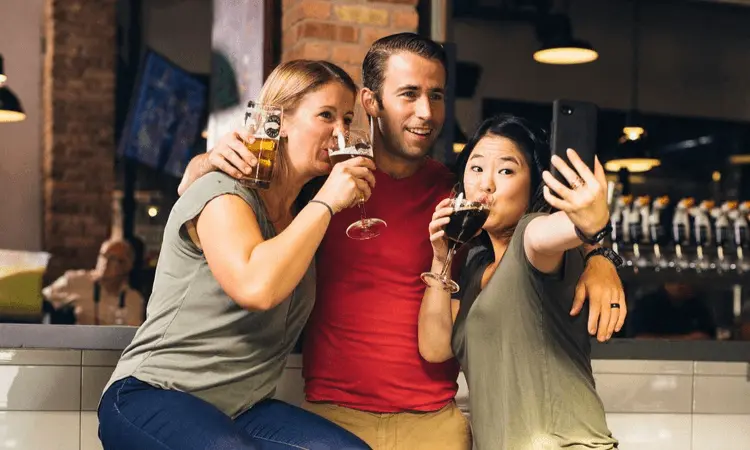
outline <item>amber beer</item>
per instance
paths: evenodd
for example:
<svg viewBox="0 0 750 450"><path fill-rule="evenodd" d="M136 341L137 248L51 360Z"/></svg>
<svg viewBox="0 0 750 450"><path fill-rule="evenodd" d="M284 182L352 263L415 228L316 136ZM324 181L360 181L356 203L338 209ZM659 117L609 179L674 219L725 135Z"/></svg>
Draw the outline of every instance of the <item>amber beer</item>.
<svg viewBox="0 0 750 450"><path fill-rule="evenodd" d="M278 145L283 112L281 107L257 104L250 100L247 105L245 116L245 128L253 134L254 142L245 142L246 147L257 159L258 163L251 175L241 179L242 184L251 188L267 189L270 185L278 153Z"/></svg>

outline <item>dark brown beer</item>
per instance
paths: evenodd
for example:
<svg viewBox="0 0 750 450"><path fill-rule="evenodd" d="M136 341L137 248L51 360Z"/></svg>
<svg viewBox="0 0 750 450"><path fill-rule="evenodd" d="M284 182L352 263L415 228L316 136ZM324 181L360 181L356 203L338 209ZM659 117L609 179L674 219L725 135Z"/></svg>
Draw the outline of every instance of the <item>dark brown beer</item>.
<svg viewBox="0 0 750 450"><path fill-rule="evenodd" d="M453 212L450 217L450 221L445 228L445 238L459 244L463 244L477 234L487 220L489 213L489 209L482 205L477 204L476 206L468 206Z"/></svg>

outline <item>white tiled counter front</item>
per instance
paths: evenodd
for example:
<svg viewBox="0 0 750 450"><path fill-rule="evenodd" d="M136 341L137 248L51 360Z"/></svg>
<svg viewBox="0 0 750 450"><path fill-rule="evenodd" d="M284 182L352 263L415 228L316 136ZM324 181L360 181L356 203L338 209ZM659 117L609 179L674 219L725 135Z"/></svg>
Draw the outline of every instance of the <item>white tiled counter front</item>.
<svg viewBox="0 0 750 450"><path fill-rule="evenodd" d="M750 364L746 362L709 362L618 359L598 359L592 363L599 394L603 400L610 427L620 442L621 450L750 450ZM96 409L99 397L120 355L121 350L72 350L63 348L64 342L35 342L35 345L47 345L59 348L47 349L3 348L6 340L0 339L0 448L24 450L96 450L101 448L97 435ZM292 355L277 390L276 397L298 405L303 399L302 361L300 355ZM463 411L468 413L468 389L461 375L457 400ZM97 341L94 348L120 347L119 336L116 343ZM0 338L4 331L0 324Z"/></svg>

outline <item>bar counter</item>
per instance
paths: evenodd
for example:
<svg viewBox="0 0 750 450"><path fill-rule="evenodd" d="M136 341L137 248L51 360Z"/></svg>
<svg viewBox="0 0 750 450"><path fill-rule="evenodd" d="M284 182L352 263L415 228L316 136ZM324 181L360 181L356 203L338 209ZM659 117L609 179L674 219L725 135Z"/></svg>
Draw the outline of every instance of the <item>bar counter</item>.
<svg viewBox="0 0 750 450"><path fill-rule="evenodd" d="M692 341L648 339L614 339L604 344L592 339L592 359L599 360L617 359L622 360L661 360L678 361L750 362L750 341ZM0 324L0 348L100 350L123 350L132 339L136 331L136 327L118 326L61 325L19 324Z"/></svg>
<svg viewBox="0 0 750 450"><path fill-rule="evenodd" d="M642 340L614 339L607 344L592 343L592 366L599 394L604 404L609 426L620 443L620 450L750 449L750 342ZM96 407L103 388L109 378L123 348L131 341L136 329L132 327L16 324L0 324L0 448L32 449L49 448L64 450L98 450ZM298 405L304 397L300 354L290 356L275 396ZM469 415L467 383L461 374L456 400L464 413Z"/></svg>

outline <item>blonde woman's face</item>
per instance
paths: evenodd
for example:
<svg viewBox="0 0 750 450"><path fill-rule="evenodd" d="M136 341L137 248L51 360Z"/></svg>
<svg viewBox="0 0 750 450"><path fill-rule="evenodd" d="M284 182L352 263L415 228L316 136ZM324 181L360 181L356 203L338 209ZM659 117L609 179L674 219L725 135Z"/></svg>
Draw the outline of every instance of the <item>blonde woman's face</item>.
<svg viewBox="0 0 750 450"><path fill-rule="evenodd" d="M287 150L290 165L295 171L311 176L317 176L324 175L330 172L331 168L327 149L333 145L333 138L335 130L348 130L354 116L355 94L339 82L329 82L317 90L310 93L303 97L295 110L284 118L282 129L288 140Z"/></svg>

